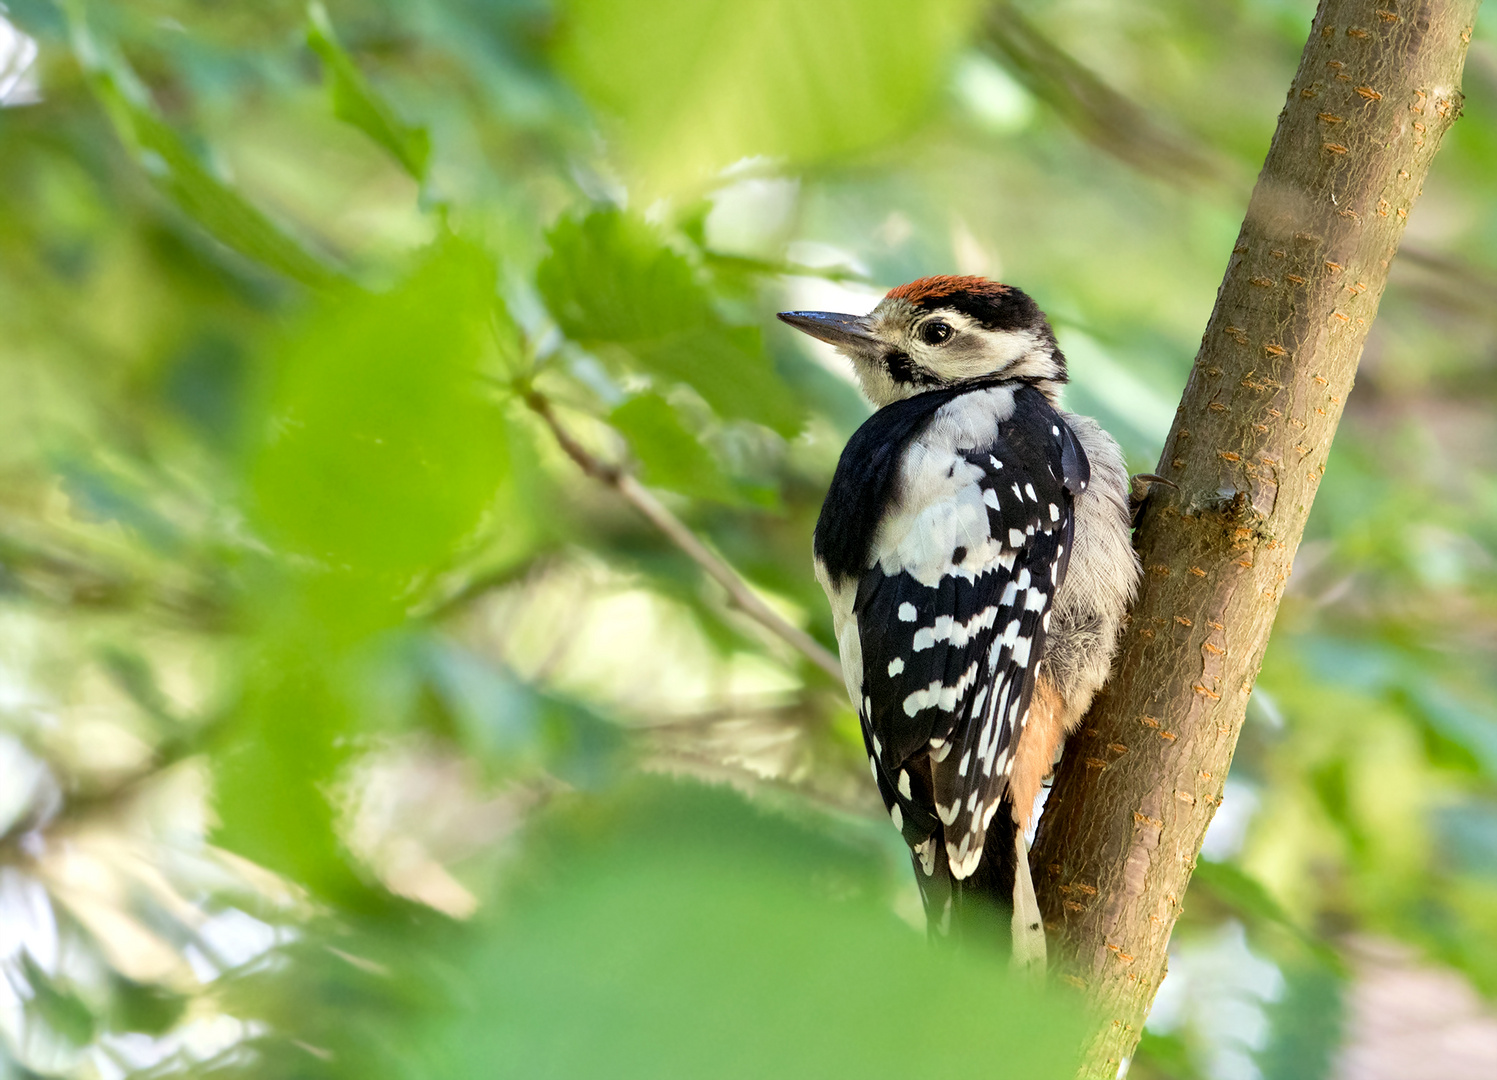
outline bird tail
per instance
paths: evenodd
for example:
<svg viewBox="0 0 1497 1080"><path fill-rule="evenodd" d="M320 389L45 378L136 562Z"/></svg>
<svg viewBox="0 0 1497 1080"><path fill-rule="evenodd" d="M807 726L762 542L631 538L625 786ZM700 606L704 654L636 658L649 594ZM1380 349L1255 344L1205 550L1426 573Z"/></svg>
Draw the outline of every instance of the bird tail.
<svg viewBox="0 0 1497 1080"><path fill-rule="evenodd" d="M1046 963L1046 938L1029 867L1028 846L1011 814L997 813L988 830L982 856L975 871L964 880L952 879L943 841L936 839L936 863L927 877L916 858L916 873L925 903L929 930L932 937L974 942L1007 944L1013 966L1028 971L1043 971Z"/></svg>

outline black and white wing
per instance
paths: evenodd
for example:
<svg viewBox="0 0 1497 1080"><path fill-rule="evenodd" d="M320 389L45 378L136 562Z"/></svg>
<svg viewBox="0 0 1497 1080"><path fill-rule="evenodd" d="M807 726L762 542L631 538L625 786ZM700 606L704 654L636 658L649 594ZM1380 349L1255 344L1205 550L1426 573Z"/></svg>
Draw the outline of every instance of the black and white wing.
<svg viewBox="0 0 1497 1080"><path fill-rule="evenodd" d="M1072 544L1074 499L1087 485L1089 470L1084 452L1064 421L1038 390L1000 387L953 396L930 413L926 424L909 437L882 507L851 607L860 653L861 694L856 699L874 774L887 808L929 877L940 855L958 882L974 873L981 858L988 826L1003 804L1015 746L1026 721L1056 592L1064 576Z"/></svg>

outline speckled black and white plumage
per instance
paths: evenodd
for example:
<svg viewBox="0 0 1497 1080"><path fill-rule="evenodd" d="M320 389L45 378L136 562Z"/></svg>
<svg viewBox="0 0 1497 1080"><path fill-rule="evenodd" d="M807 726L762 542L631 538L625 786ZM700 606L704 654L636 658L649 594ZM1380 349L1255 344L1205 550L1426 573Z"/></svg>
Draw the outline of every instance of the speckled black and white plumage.
<svg viewBox="0 0 1497 1080"><path fill-rule="evenodd" d="M850 684L870 749L872 770L891 815L928 875L935 856L931 839L941 834L951 875L960 881L975 871L992 817L1000 807L1013 744L1027 716L1056 589L1064 577L1072 542L1073 503L1090 476L1085 453L1055 409L1033 388L998 385L989 388L931 392L891 405L866 422L845 450L818 523L814 548L825 578L845 605L848 592L860 659L859 686ZM923 420L919 432L904 444L896 489L883 491L867 482L866 465L916 418ZM926 496L918 501L889 497L913 489Z"/></svg>
<svg viewBox="0 0 1497 1080"><path fill-rule="evenodd" d="M1074 724L1106 676L1121 619L1137 579L1137 562L1129 544L1126 477L1118 447L1092 420L1066 413L1056 404L1065 364L1043 315L1020 291L977 279L939 278L895 289L869 317L789 312L781 318L844 349L879 410L855 433L843 453L815 531L816 570L831 603L847 688L859 714L872 773L889 814L908 844L933 928L942 931L969 896L1013 912L1015 956L1043 959L1043 941L1021 833L1038 780L1048 769L1060 732ZM1022 739L1033 713L1051 734Z"/></svg>

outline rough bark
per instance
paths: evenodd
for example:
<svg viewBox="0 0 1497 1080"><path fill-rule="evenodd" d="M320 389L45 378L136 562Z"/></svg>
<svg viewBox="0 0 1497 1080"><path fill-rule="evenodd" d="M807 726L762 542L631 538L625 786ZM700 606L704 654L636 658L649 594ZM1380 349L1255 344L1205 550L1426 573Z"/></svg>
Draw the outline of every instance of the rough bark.
<svg viewBox="0 0 1497 1080"><path fill-rule="evenodd" d="M1060 976L1088 990L1100 1018L1080 1075L1112 1080L1132 1054L1165 967L1168 942L1208 824L1215 811L1279 602L1404 225L1440 142L1461 108L1460 77L1478 0L1323 0L1315 19L1157 471L1179 488L1155 487L1135 537L1145 570L1142 589L1122 641L1114 676L1066 750L1032 855L1035 881Z"/></svg>

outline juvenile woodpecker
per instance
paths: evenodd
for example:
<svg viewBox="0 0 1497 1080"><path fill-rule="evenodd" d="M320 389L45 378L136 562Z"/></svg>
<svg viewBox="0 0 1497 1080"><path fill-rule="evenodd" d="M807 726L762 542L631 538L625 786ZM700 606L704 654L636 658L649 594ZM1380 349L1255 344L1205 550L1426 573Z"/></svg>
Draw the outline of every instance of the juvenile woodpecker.
<svg viewBox="0 0 1497 1080"><path fill-rule="evenodd" d="M1119 446L1093 419L1063 411L1058 398L1068 372L1050 324L1033 300L1018 289L976 277L927 277L891 290L868 316L802 311L780 313L782 320L846 354L876 411L852 436L841 456L814 533L815 570L830 602L847 690L858 711L872 775L894 824L908 845L933 933L1001 913L1009 919L1016 962L1044 963L1044 937L1023 841L1038 794L1062 745L1107 677L1122 618L1138 584L1139 564L1130 542L1129 481Z"/></svg>

